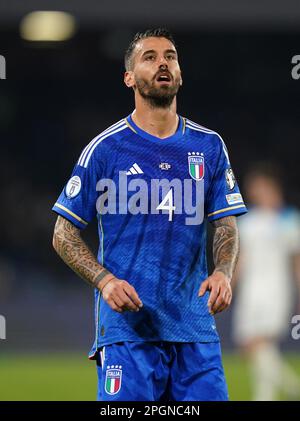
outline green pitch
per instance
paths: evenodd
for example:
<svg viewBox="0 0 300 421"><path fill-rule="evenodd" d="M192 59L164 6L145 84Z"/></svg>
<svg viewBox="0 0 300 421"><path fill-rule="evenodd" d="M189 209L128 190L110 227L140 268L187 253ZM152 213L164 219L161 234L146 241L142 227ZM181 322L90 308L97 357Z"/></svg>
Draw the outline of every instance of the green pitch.
<svg viewBox="0 0 300 421"><path fill-rule="evenodd" d="M15 355L11 356L5 355L0 356L0 400L95 400L97 379L95 367L95 363L87 360L86 355L83 353L70 355L62 354L47 356L35 355ZM239 357L235 355L224 355L224 363L231 400L250 400L250 395L249 374L244 361ZM300 375L300 357L292 354L287 358Z"/></svg>

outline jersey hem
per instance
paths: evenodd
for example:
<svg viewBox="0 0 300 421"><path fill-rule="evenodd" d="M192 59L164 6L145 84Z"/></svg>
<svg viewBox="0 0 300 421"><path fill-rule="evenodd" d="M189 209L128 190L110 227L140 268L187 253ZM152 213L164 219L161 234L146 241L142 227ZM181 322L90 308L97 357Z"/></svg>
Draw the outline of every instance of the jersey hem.
<svg viewBox="0 0 300 421"><path fill-rule="evenodd" d="M219 343L220 341L219 335L214 338L204 339L200 338L196 340L183 340L167 339L155 338L139 340L137 339L127 339L129 338L123 339L117 338L108 340L103 342L99 344L96 350L92 350L88 355L88 359L91 360L95 360L97 357L97 355L101 348L105 346L111 345L115 343L126 342L162 342L183 343Z"/></svg>

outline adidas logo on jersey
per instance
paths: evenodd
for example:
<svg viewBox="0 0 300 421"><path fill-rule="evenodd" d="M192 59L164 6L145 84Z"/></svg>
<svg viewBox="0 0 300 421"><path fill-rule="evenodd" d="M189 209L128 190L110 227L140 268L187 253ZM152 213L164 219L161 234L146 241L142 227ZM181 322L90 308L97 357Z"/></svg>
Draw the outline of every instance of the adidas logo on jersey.
<svg viewBox="0 0 300 421"><path fill-rule="evenodd" d="M132 167L126 172L126 175L130 175L143 174L143 171L142 170L137 163L134 163Z"/></svg>

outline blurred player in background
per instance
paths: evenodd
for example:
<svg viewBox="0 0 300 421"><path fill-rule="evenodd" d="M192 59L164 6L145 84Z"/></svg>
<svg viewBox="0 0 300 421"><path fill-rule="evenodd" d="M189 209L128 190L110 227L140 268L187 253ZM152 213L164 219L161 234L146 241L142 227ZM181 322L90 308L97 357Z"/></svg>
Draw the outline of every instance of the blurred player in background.
<svg viewBox="0 0 300 421"><path fill-rule="evenodd" d="M297 279L297 284L300 291L300 219L298 210L286 206L283 195L282 177L278 168L270 163L259 163L246 175L245 186L245 193L251 207L249 213L240 221L239 226L241 237L241 252L238 267L235 278L239 281L235 299L234 327L235 339L250 361L253 384L253 400L276 400L280 391L285 393L288 398L295 399L300 398L300 382L298 378L284 360L279 349L279 342L283 335L289 333L291 328L291 312L295 303L293 299L295 286L292 281L293 277Z"/></svg>
<svg viewBox="0 0 300 421"><path fill-rule="evenodd" d="M221 137L217 133L176 114L176 95L182 83L181 71L173 38L167 30L156 29L138 33L130 44L125 57L125 85L134 91L135 110L91 141L82 152L71 178L53 208L59 215L55 228L53 243L57 252L73 270L95 288L96 317L96 335L90 358L98 360L98 400L178 400L227 400L228 396L221 358L219 339L213 315L226 309L231 303L231 280L238 253L238 233L235 220L237 215L245 213L246 209L231 168L227 149ZM100 245L97 260L82 239L80 232L96 215L98 210ZM213 248L215 269L209 277L207 272L205 218L214 226L214 243ZM113 201L111 212L102 212L99 183L109 180L107 196L103 203ZM193 198L197 206L192 212L188 209L180 210L182 202ZM143 196L127 187L127 179L140 190L147 193ZM168 189L154 189L163 179L168 185ZM196 212L199 218L192 221L186 216ZM118 192L119 200L114 200L113 193ZM158 200L153 208L153 193ZM192 186L186 198L185 188Z"/></svg>

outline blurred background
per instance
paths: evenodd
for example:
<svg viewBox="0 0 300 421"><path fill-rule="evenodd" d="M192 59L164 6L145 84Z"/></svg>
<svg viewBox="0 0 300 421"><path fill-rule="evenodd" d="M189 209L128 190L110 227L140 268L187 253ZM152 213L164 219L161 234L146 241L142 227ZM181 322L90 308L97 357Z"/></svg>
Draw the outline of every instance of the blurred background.
<svg viewBox="0 0 300 421"><path fill-rule="evenodd" d="M136 31L163 25L174 33L185 83L178 97L178 110L180 114L219 132L227 143L235 173L243 192L243 181L249 165L257 161L275 162L280 165L284 179L284 194L288 204L300 207L299 133L300 129L300 81L292 78L292 57L300 53L300 9L298 1L228 1L153 1L142 4L137 0L129 2L109 1L31 1L1 0L0 5L0 54L6 59L6 79L0 79L0 128L1 150L0 181L1 185L0 312L6 319L6 339L0 339L0 400L94 400L96 395L96 375L94 363L87 360L87 353L93 340L93 291L73 274L58 258L51 246L53 228L56 217L51 208L68 178L83 147L97 134L133 110L133 95L123 84L123 53ZM249 374L233 340L232 329L232 309L216 317L223 346L225 370L227 374L231 400L251 400ZM286 333L280 345L294 369L300 374L299 341L291 339L291 326L287 324ZM96 223L88 227L84 235L95 251L97 247ZM40 10L65 12L65 14L31 14ZM296 301L293 314L297 312Z"/></svg>

